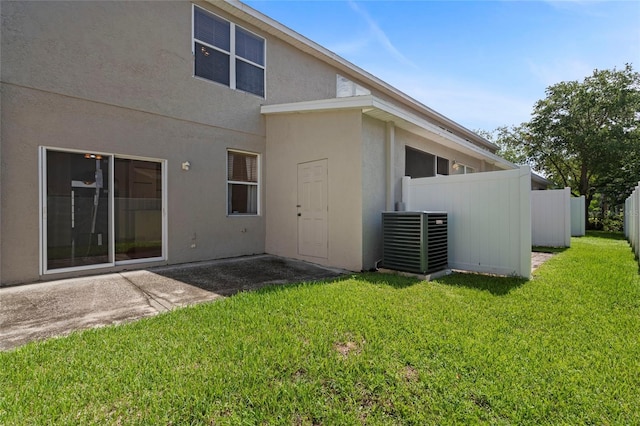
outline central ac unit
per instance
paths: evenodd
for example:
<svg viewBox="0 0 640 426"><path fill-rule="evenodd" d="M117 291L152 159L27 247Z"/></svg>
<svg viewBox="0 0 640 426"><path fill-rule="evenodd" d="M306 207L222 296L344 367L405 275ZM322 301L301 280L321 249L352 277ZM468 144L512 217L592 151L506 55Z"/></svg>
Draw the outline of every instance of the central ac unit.
<svg viewBox="0 0 640 426"><path fill-rule="evenodd" d="M423 212L382 212L383 240L383 253L382 266L387 269L424 274L446 269L448 264L448 217L446 212L421 211Z"/></svg>

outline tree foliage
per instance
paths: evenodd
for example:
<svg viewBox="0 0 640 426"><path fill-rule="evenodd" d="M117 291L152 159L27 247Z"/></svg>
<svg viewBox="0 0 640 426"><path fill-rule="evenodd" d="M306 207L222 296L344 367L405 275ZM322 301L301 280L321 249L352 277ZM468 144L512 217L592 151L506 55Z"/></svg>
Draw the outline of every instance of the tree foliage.
<svg viewBox="0 0 640 426"><path fill-rule="evenodd" d="M582 82L574 81L562 82L546 88L546 97L535 104L531 121L515 127L495 129L491 139L501 146L501 154L511 161L522 164L527 163L560 187L570 187L575 195L585 195L588 206L597 192L607 204L615 205L623 202L640 178L640 73L634 71L628 63L622 70L596 70Z"/></svg>

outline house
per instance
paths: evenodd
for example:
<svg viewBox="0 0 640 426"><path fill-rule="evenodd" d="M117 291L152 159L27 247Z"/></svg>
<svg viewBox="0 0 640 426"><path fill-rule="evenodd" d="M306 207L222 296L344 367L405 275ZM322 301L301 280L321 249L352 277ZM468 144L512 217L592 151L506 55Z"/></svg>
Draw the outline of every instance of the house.
<svg viewBox="0 0 640 426"><path fill-rule="evenodd" d="M2 3L1 135L0 144L0 284L5 285L118 270L266 253L357 271L372 268L381 255L380 211L393 210L401 199L401 178L470 173L511 169L516 166L496 155L495 145L317 44L238 1L88 2L41 2L17 1Z"/></svg>

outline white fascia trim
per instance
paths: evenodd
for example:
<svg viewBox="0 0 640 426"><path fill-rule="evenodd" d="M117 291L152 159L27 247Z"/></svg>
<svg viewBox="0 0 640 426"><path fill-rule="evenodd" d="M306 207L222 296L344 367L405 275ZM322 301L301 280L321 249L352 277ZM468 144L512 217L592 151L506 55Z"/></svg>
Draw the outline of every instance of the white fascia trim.
<svg viewBox="0 0 640 426"><path fill-rule="evenodd" d="M314 112L331 111L349 109L365 109L374 107L374 95L359 96L328 99L269 105L263 105L261 108L261 114L303 113L308 112Z"/></svg>
<svg viewBox="0 0 640 426"><path fill-rule="evenodd" d="M488 151L483 149L460 137L447 131L404 109L371 95L338 98L271 105L263 105L260 112L267 115L277 114L332 111L354 109L360 109L364 115L375 110L383 112L390 116L387 121L394 121L397 127L410 131L402 122L409 123L455 144L468 151L472 151L476 156L490 161L507 169L519 168L512 163Z"/></svg>
<svg viewBox="0 0 640 426"><path fill-rule="evenodd" d="M495 164L500 165L508 169L515 169L519 167L503 158L483 149L464 139L443 129L416 115L408 111L403 110L394 105L379 99L374 99L374 107L402 120L417 126L431 133L439 136L477 154ZM395 124L402 127L400 123Z"/></svg>

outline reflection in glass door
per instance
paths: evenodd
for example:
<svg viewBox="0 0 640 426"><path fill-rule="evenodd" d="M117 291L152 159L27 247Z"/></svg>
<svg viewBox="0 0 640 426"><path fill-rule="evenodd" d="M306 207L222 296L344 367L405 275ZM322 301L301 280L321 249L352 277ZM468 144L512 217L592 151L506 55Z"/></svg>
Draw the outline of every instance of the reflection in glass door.
<svg viewBox="0 0 640 426"><path fill-rule="evenodd" d="M115 219L115 251L116 261L162 257L162 182L161 163L157 162L128 159L116 158L114 163Z"/></svg>
<svg viewBox="0 0 640 426"><path fill-rule="evenodd" d="M44 208L42 217L44 230L44 272L58 272L66 269L89 268L96 266L111 266L118 263L163 259L163 231L165 227L163 213L163 162L147 160L123 158L104 154L55 151L46 149L43 159L46 170L43 184Z"/></svg>
<svg viewBox="0 0 640 426"><path fill-rule="evenodd" d="M96 154L47 151L46 162L46 209L47 213L46 220L47 240L46 267L49 270L110 263L109 200L109 159Z"/></svg>

